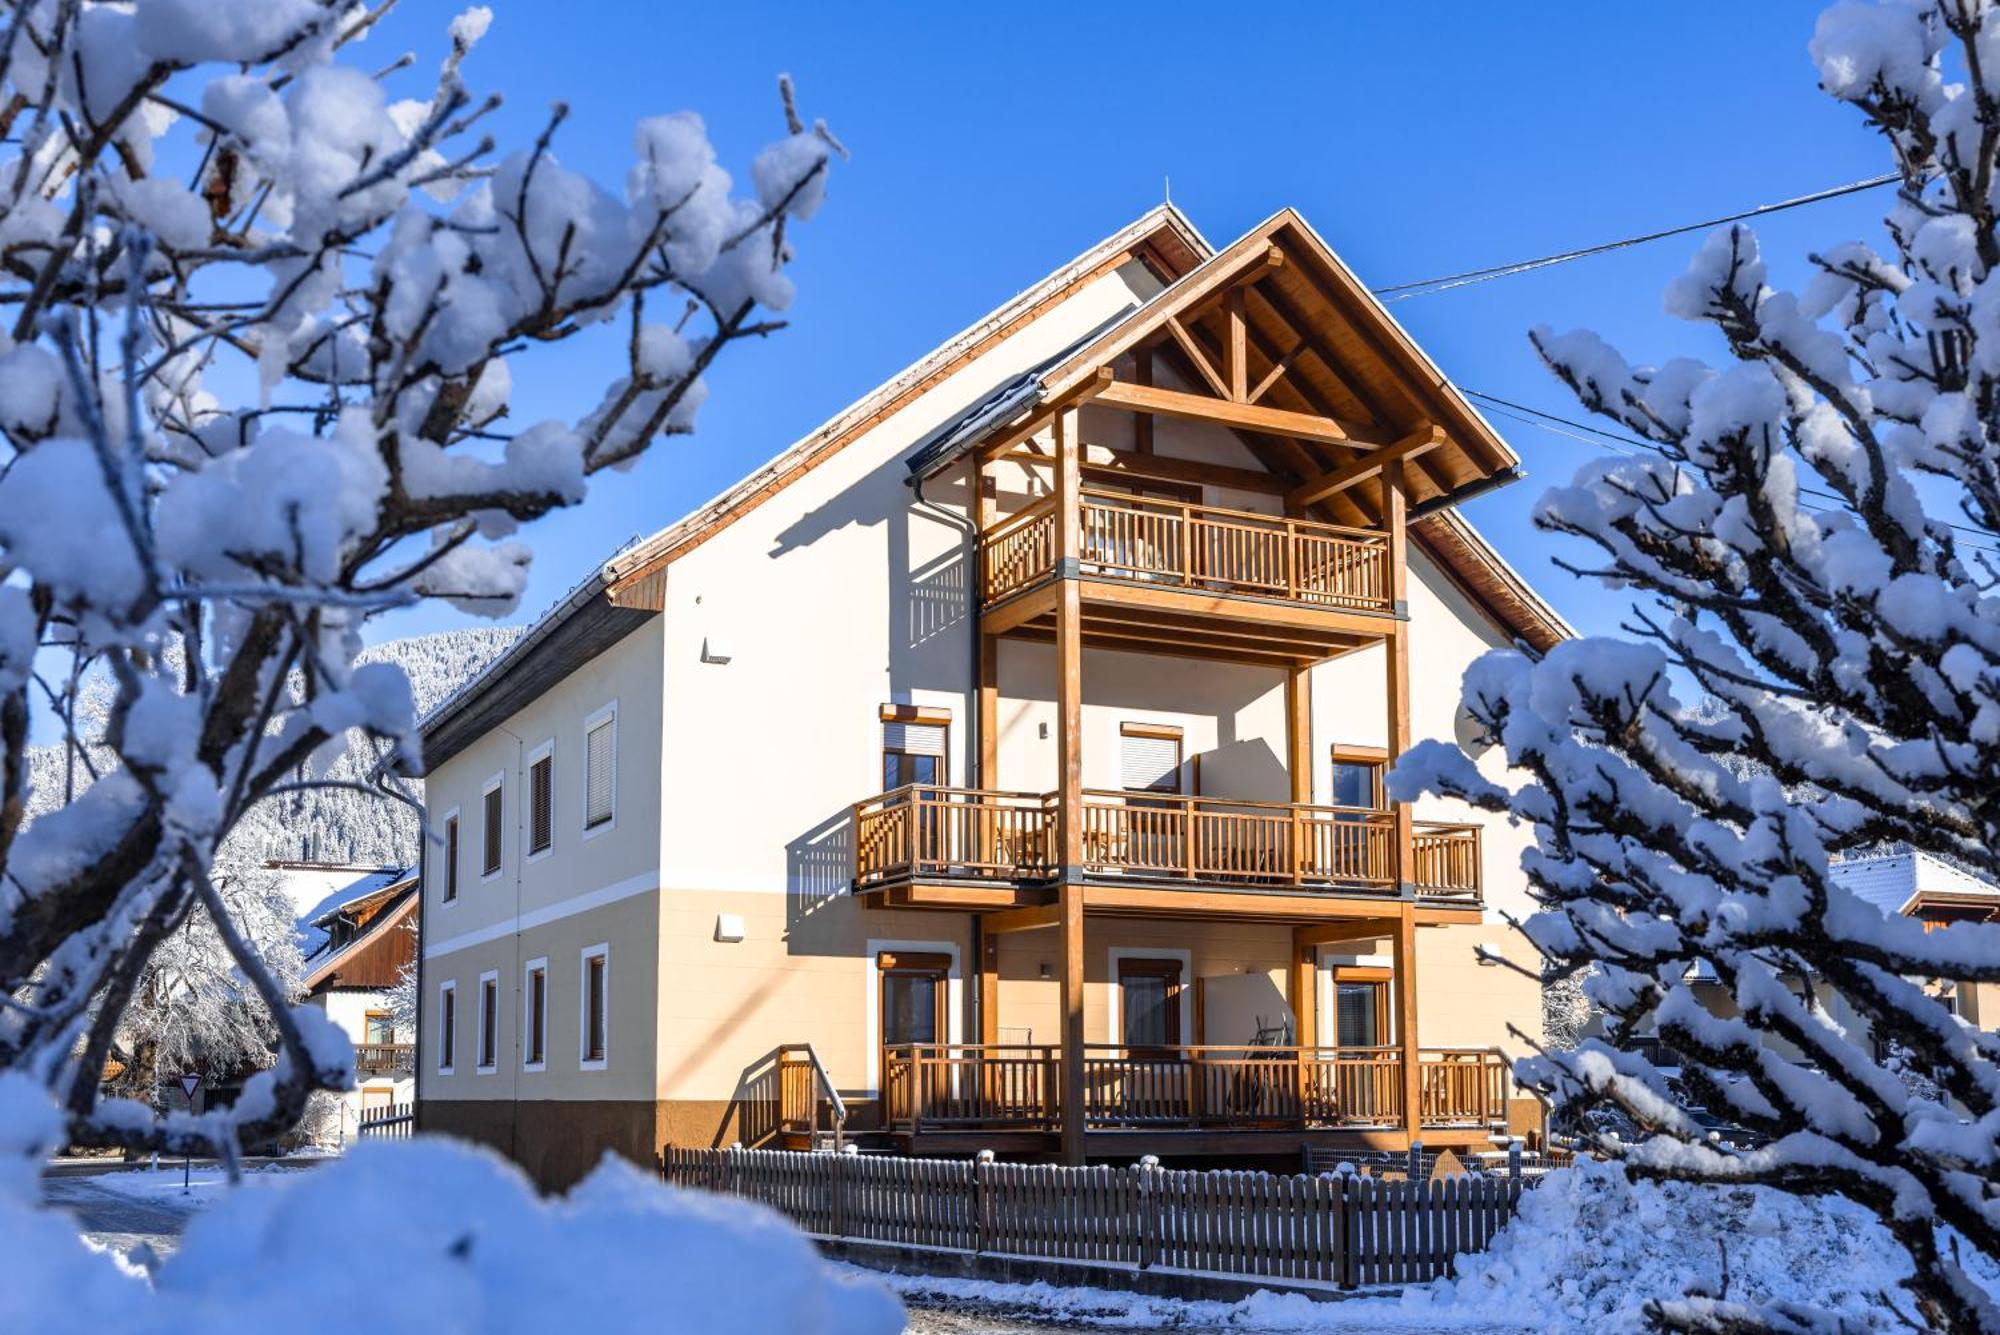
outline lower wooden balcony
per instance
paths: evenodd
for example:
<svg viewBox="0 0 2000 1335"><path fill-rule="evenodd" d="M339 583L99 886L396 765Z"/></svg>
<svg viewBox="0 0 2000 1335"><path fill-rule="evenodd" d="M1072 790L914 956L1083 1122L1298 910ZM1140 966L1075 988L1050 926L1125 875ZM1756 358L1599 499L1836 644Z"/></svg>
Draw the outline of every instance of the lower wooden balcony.
<svg viewBox="0 0 2000 1335"><path fill-rule="evenodd" d="M1338 890L1345 894L1397 896L1394 815L1380 810L1086 790L1081 811L1084 872L1091 877L1221 888ZM947 879L1034 884L1056 877L1057 795L909 785L856 805L856 888ZM1408 875L1418 896L1476 906L1481 898L1479 830L1476 825L1415 821Z"/></svg>
<svg viewBox="0 0 2000 1335"><path fill-rule="evenodd" d="M404 1043L360 1043L355 1046L355 1071L362 1075L410 1075L414 1073L415 1045Z"/></svg>
<svg viewBox="0 0 2000 1335"><path fill-rule="evenodd" d="M1084 1122L1087 1131L1331 1131L1400 1128L1406 1123L1402 1054L1394 1047L1341 1047L1181 1045L1142 1049L1091 1043L1083 1054ZM973 1132L1060 1132L1064 1117L1060 1096L1062 1051L1051 1045L911 1044L886 1049L882 1074L883 1116L889 1131L912 1136ZM1478 1131L1506 1124L1511 1077L1505 1058L1486 1049L1418 1049L1419 1126L1426 1130Z"/></svg>

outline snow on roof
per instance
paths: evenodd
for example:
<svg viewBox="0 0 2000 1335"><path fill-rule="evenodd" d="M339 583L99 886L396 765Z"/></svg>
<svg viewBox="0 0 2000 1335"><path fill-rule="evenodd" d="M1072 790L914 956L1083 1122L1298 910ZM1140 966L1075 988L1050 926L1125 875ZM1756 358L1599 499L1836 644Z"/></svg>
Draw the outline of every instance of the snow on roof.
<svg viewBox="0 0 2000 1335"><path fill-rule="evenodd" d="M1919 892L2000 898L2000 887L1956 868L1932 856L1904 848L1894 853L1843 860L1830 868L1833 878L1852 892L1881 909L1886 914L1902 913Z"/></svg>
<svg viewBox="0 0 2000 1335"><path fill-rule="evenodd" d="M301 953L309 957L325 945L329 934L323 924L350 905L377 893L413 876L415 868L394 867L374 870L334 890L302 913L295 924Z"/></svg>

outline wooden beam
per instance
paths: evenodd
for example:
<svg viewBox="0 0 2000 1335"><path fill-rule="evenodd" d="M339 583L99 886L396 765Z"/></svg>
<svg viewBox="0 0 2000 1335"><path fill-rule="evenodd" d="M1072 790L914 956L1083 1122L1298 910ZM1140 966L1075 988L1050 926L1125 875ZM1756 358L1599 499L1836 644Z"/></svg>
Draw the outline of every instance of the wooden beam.
<svg viewBox="0 0 2000 1335"><path fill-rule="evenodd" d="M998 459L1049 427L1061 412L1078 407L1096 397L1116 379L1111 367L1102 367L1077 385L1074 389L1057 400L1049 401L1034 406L1027 417L991 436L977 448L977 456L983 462Z"/></svg>
<svg viewBox="0 0 2000 1335"><path fill-rule="evenodd" d="M1400 634L1400 622L1387 614L1260 599L1107 578L1093 578L1083 581L1086 601L1156 609L1197 618L1221 617L1248 623L1295 627L1311 631L1368 638Z"/></svg>
<svg viewBox="0 0 2000 1335"><path fill-rule="evenodd" d="M1058 736L1058 873L1065 883L1082 876L1082 781L1081 728L1082 698L1082 637L1081 580L1074 574L1081 559L1080 445L1077 414L1071 412L1058 419L1056 496L1057 542L1056 616Z"/></svg>
<svg viewBox="0 0 2000 1335"><path fill-rule="evenodd" d="M1301 483L1287 495L1288 504L1301 507L1317 503L1354 485L1382 473L1388 465L1407 462L1443 444L1446 438L1443 430L1435 425L1426 424L1391 445L1371 452L1341 467Z"/></svg>
<svg viewBox="0 0 2000 1335"><path fill-rule="evenodd" d="M1002 634L1049 611L1058 601L1052 586L1046 584L1020 593L1011 595L981 615L982 632L990 636Z"/></svg>
<svg viewBox="0 0 2000 1335"><path fill-rule="evenodd" d="M1248 430L1336 445L1378 448L1393 443L1379 433L1343 424L1331 418L1250 404L1237 403L1155 387L1151 388L1114 381L1097 396L1097 401L1106 406L1206 422Z"/></svg>
<svg viewBox="0 0 2000 1335"><path fill-rule="evenodd" d="M1221 487L1280 496L1286 495L1292 483L1270 472L1149 453L1132 453L1100 447L1090 447L1085 460L1085 467L1125 476ZM1142 413L1136 420L1148 424L1154 419Z"/></svg>
<svg viewBox="0 0 2000 1335"><path fill-rule="evenodd" d="M1309 339L1301 334L1290 350L1274 361L1271 367L1255 387L1250 390L1245 401L1253 404L1259 401L1270 388L1291 369L1297 359L1309 346Z"/></svg>
<svg viewBox="0 0 2000 1335"><path fill-rule="evenodd" d="M1288 765L1292 803L1312 804L1314 791L1314 767L1312 756L1311 702L1309 670L1300 667L1287 674L1285 699L1287 723Z"/></svg>
<svg viewBox="0 0 2000 1335"><path fill-rule="evenodd" d="M1382 482L1384 525L1388 534L1388 571L1393 606L1407 607L1407 538L1405 465L1397 460L1383 471ZM1386 675L1387 739L1392 763L1412 746L1410 648L1409 637L1401 636L1385 646ZM1392 808L1395 822L1392 853L1397 885L1406 887L1412 880L1413 819L1409 803L1395 803Z"/></svg>
<svg viewBox="0 0 2000 1335"><path fill-rule="evenodd" d="M1355 919L1302 927L1298 931L1298 940L1301 945L1314 947L1325 945L1377 940L1394 935L1397 927L1397 917Z"/></svg>
<svg viewBox="0 0 2000 1335"><path fill-rule="evenodd" d="M1016 932L1044 929L1061 925L1063 920L1060 902L1013 909L985 915L978 920L982 931L990 937Z"/></svg>
<svg viewBox="0 0 2000 1335"><path fill-rule="evenodd" d="M1197 371L1218 397L1232 399L1228 385L1221 373L1216 370L1205 351L1199 347L1186 327L1176 317L1169 315L1165 321L1165 328L1177 343Z"/></svg>

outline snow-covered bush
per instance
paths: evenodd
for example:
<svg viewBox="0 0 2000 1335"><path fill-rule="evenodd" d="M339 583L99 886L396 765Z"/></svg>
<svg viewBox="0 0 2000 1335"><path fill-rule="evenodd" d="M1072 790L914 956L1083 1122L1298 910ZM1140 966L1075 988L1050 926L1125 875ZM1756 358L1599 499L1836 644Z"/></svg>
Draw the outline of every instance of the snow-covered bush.
<svg viewBox="0 0 2000 1335"><path fill-rule="evenodd" d="M556 154L561 105L534 141L502 154L481 131L499 100L467 89L466 62L492 15L472 8L453 21L435 77L360 52L390 6L343 0L9 0L0 20L0 888L0 1062L59 1095L73 1143L223 1153L292 1125L313 1093L351 1082L349 1043L315 1009L295 1009L217 885L218 853L260 806L310 786L386 792L375 776L412 732L413 692L398 666L362 657L368 618L427 599L494 616L514 608L530 562L521 526L583 498L591 477L632 463L658 436L691 431L710 365L729 345L780 328L792 226L819 208L835 143L823 127L806 128L781 82L786 133L752 161L739 194L692 112L642 120L622 188L608 190L567 169ZM225 1112L168 1116L98 1095L105 1056L158 951L200 907L275 1031L279 1057ZM509 400L541 344L594 336L607 362L601 397L575 421L512 422ZM37 741L101 771L30 822L29 755ZM354 778L329 777L326 767L351 744L367 756ZM103 708L79 708L100 679L110 684Z"/></svg>
<svg viewBox="0 0 2000 1335"><path fill-rule="evenodd" d="M358 1314L383 1335L442 1335L446 1332L651 1331L706 1335L894 1335L904 1328L900 1308L880 1286L841 1279L824 1265L809 1242L777 1214L745 1202L674 1190L613 1156L561 1201L542 1202L522 1173L490 1152L444 1140L363 1144L343 1159L305 1172L247 1180L191 1222L180 1249L148 1279L83 1241L65 1215L35 1206L35 1152L46 1153L63 1122L43 1090L19 1075L0 1075L0 1331L117 1331L124 1335L179 1335L202 1328L326 1335L351 1330Z"/></svg>
<svg viewBox="0 0 2000 1335"><path fill-rule="evenodd" d="M1926 984L2000 980L2000 926L1959 924L1934 931L1858 899L1828 874L1834 856L1894 840L1997 879L2000 872L2000 308L2000 10L1986 0L1840 3L1822 16L1809 46L1823 85L1885 137L1902 178L1882 249L1852 240L1814 253L1803 289L1785 290L1745 227L1716 232L1665 294L1668 311L1719 332L1728 358L1635 366L1591 332L1534 331L1535 348L1587 406L1652 444L1650 455L1604 458L1543 498L1537 524L1592 547L1584 573L1637 596L1625 639L1579 639L1547 653L1495 652L1468 670L1462 699L1517 776L1503 787L1447 742L1427 742L1402 759L1391 782L1398 799L1438 790L1533 823L1538 838L1523 864L1540 908L1526 923L1551 983L1578 976L1607 1033L1520 1068L1635 1173L1842 1195L1874 1212L1912 1261L1905 1283L1927 1322L1952 1331L2000 1331L2000 1311L1964 1273L1963 1251L2000 1256L2000 1038L1962 1023ZM1663 1303L1658 1318L1684 1328L1748 1329L1755 1316L1693 1301ZM1712 1143L1688 1100L1765 1140L1747 1151ZM1680 1061L1675 1089L1633 1041L1654 1027ZM1876 1054L1893 1050L1928 1081L1907 1082Z"/></svg>

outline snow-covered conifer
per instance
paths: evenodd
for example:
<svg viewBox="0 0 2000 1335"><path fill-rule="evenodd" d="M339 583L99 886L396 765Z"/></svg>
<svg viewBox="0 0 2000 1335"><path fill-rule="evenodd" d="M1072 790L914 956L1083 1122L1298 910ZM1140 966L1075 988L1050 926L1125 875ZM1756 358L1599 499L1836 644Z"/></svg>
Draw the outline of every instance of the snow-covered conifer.
<svg viewBox="0 0 2000 1335"><path fill-rule="evenodd" d="M1534 331L1534 347L1585 404L1652 449L1593 463L1541 500L1537 523L1590 549L1572 568L1637 596L1623 637L1573 640L1542 656L1496 651L1467 672L1462 700L1513 768L1503 779L1441 741L1421 744L1396 769L1394 793L1445 792L1532 823L1538 840L1523 862L1540 909L1525 922L1552 982L1578 975L1607 1033L1526 1062L1522 1074L1591 1126L1624 1125L1634 1136L1595 1135L1596 1148L1655 1178L1770 1184L1803 1194L1838 1193L1873 1209L1915 1263L1907 1288L1925 1323L1957 1332L2000 1330L2000 1313L1960 1265L1964 1249L2000 1254L2000 1039L1964 1022L1938 998L1936 983L2000 982L2000 925L1933 929L1860 900L1830 870L1845 853L1898 842L2000 881L2000 349L2000 10L1988 0L1840 3L1821 16L1809 47L1823 86L1884 137L1901 178L1882 245L1850 241L1812 253L1799 290L1783 288L1749 228L1712 234L1665 296L1669 312L1712 327L1726 356L1636 365L1591 332ZM1801 1315L1691 1298L1659 1305L1666 1325L1694 1329L1805 1328ZM1689 1112L1694 1104L1749 1132L1758 1149L1719 1145ZM1655 1028L1679 1069L1673 1083L1633 1042Z"/></svg>

